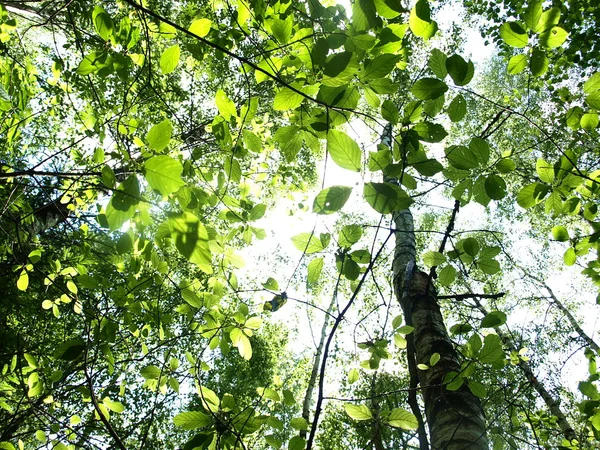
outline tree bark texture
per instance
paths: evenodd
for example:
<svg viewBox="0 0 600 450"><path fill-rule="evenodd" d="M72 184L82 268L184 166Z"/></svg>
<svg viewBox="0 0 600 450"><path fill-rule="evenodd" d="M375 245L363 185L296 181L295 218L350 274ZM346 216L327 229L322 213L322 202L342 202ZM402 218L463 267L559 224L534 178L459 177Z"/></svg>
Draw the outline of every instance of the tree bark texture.
<svg viewBox="0 0 600 450"><path fill-rule="evenodd" d="M461 372L456 352L448 336L434 288L428 288L429 275L415 268L415 244L413 218L409 209L394 213L394 218L396 233L396 244L393 265L394 284L395 292L404 312L406 323L414 327L411 340L407 340L407 347L413 345L414 349L407 349L408 358L414 357L417 364L429 365L432 353L440 354L440 360L427 370L418 370L418 378L425 406L425 412L430 433L430 445L432 450L488 450L485 420L480 400L464 385L458 391L448 391L443 383L447 373L452 371Z"/></svg>

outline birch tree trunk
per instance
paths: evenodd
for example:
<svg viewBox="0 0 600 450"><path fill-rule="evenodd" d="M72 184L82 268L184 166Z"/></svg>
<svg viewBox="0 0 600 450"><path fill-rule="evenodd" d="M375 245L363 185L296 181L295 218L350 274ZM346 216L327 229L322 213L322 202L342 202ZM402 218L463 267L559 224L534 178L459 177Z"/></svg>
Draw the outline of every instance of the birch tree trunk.
<svg viewBox="0 0 600 450"><path fill-rule="evenodd" d="M452 371L461 372L456 352L448 336L434 288L428 286L429 275L416 269L415 262L416 253L413 217L409 209L393 212L396 240L393 264L393 279L395 294L403 310L406 323L415 329L407 338L407 355L409 359L409 366L419 364L429 365L431 354L438 353L441 359L428 370L417 370L417 375L425 406L425 412L430 434L430 445L432 450L488 450L485 419L480 401L464 384L458 391L448 391L443 383L447 373ZM391 132L383 141L391 141ZM386 129L386 135L392 130ZM423 449L421 433L419 433Z"/></svg>
<svg viewBox="0 0 600 450"><path fill-rule="evenodd" d="M543 400L550 411L557 419L557 423L566 439L570 441L577 439L576 433L560 407L559 403L538 379L534 374L530 365L525 361L519 359L518 365L525 376ZM511 339L501 328L497 326L493 328L507 349L511 351L517 352L517 348L513 344ZM488 313L486 309L476 297L474 301L477 308L485 317ZM551 292L549 288L547 289Z"/></svg>

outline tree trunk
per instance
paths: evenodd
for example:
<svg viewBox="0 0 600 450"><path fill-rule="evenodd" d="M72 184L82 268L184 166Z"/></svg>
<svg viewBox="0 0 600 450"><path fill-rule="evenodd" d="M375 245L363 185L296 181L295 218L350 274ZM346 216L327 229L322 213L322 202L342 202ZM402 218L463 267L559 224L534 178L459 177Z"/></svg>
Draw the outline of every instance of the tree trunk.
<svg viewBox="0 0 600 450"><path fill-rule="evenodd" d="M557 419L557 423L566 439L570 441L577 439L577 435L556 400L534 374L529 364L525 361L519 359L518 365L528 380L543 400L550 411ZM511 351L518 352L513 344L511 338L497 326L493 328L507 349ZM474 301L477 308L484 316L489 313L486 309L476 297Z"/></svg>
<svg viewBox="0 0 600 450"><path fill-rule="evenodd" d="M431 448L435 450L443 450L488 449L485 422L481 403L464 384L458 391L448 391L443 383L447 373L452 371L460 372L460 365L454 348L448 336L433 287L427 292L428 274L417 270L413 275L407 290L402 276L395 276L395 289L408 321L409 316L413 327L414 352L417 364L429 365L431 356L437 352L440 356L439 362L427 370L418 370L418 375L425 406L425 412L429 428ZM394 273L402 274L401 268L395 268Z"/></svg>
<svg viewBox="0 0 600 450"><path fill-rule="evenodd" d="M311 402L317 379L323 351L327 335L327 331L331 316L331 312L335 305L335 296L332 296L332 299L328 309L322 326L320 339L315 356L310 378L303 402L302 412L302 416L309 424ZM300 430L299 436L306 439L307 434L307 430Z"/></svg>
<svg viewBox="0 0 600 450"><path fill-rule="evenodd" d="M422 364L429 365L432 353L440 354L440 360L428 370L417 370L419 382L425 405L425 412L430 433L431 450L488 450L485 421L481 404L478 398L464 385L457 391L448 391L443 383L447 373L452 371L461 372L456 352L448 336L433 286L428 288L429 275L415 269L415 248L414 225L411 212L407 209L393 213L395 227L396 241L393 264L393 279L395 294L404 312L406 323L414 327L414 332L408 335L407 344L407 353L409 365ZM420 435L422 449L424 444Z"/></svg>

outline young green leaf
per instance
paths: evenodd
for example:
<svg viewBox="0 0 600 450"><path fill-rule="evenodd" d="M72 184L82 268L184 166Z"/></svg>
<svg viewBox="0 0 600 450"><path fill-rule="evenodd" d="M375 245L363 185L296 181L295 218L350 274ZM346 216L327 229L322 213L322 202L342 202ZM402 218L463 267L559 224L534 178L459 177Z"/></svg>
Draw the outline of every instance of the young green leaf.
<svg viewBox="0 0 600 450"><path fill-rule="evenodd" d="M527 33L519 23L515 22L508 22L501 25L500 30L500 36L504 42L508 45L512 47L521 48L526 46L528 42L528 37Z"/></svg>
<svg viewBox="0 0 600 450"><path fill-rule="evenodd" d="M448 86L442 81L437 79L431 78L421 78L413 84L412 88L410 89L411 93L421 100L428 100L437 98L444 94L448 90Z"/></svg>
<svg viewBox="0 0 600 450"><path fill-rule="evenodd" d="M147 181L151 188L159 192L165 197L178 190L181 186L185 185L181 177L183 170L183 166L178 160L166 155L162 155L149 158L144 165L144 174Z"/></svg>
<svg viewBox="0 0 600 450"><path fill-rule="evenodd" d="M320 277L324 263L324 258L316 258L311 260L307 268L308 269L307 282L309 285L313 285L317 282Z"/></svg>
<svg viewBox="0 0 600 450"><path fill-rule="evenodd" d="M210 19L202 18L197 20L196 20L190 25L189 30L192 33L200 37L205 37L210 31L212 23Z"/></svg>
<svg viewBox="0 0 600 450"><path fill-rule="evenodd" d="M180 56L180 47L176 44L164 50L160 58L160 69L163 74L168 74L174 71L177 66L179 62Z"/></svg>
<svg viewBox="0 0 600 450"><path fill-rule="evenodd" d="M212 416L203 413L199 411L190 411L188 412L183 412L178 414L173 418L173 422L175 426L188 430L205 427L211 424L213 420Z"/></svg>
<svg viewBox="0 0 600 450"><path fill-rule="evenodd" d="M394 408L384 420L391 426L396 428L400 428L406 430L416 430L418 427L418 421L415 415L405 410L398 408Z"/></svg>
<svg viewBox="0 0 600 450"><path fill-rule="evenodd" d="M332 186L321 191L315 198L313 205L313 211L317 214L332 214L340 210L346 203L351 193L352 189L351 187L341 186Z"/></svg>
<svg viewBox="0 0 600 450"><path fill-rule="evenodd" d="M367 405L355 405L346 403L344 406L344 408L349 417L357 421L368 420L372 418L372 414L370 410Z"/></svg>
<svg viewBox="0 0 600 450"><path fill-rule="evenodd" d="M166 119L161 122L152 126L146 135L146 141L150 149L160 152L166 148L169 144L171 138L172 132L172 125L170 119Z"/></svg>
<svg viewBox="0 0 600 450"><path fill-rule="evenodd" d="M480 326L483 328L491 328L503 325L506 322L507 318L506 314L500 311L492 311L487 314L483 319Z"/></svg>
<svg viewBox="0 0 600 450"><path fill-rule="evenodd" d="M362 166L361 161L362 153L357 143L345 133L337 130L330 130L327 135L327 150L334 162L343 168L357 172L360 171Z"/></svg>
<svg viewBox="0 0 600 450"><path fill-rule="evenodd" d="M370 182L365 184L364 189L364 197L371 207L381 214L387 214L393 211L405 209L409 207L414 201L399 187L388 183L376 183Z"/></svg>
<svg viewBox="0 0 600 450"><path fill-rule="evenodd" d="M558 241L563 242L569 241L570 238L567 229L563 226L556 226L552 228L552 235L554 239Z"/></svg>
<svg viewBox="0 0 600 450"><path fill-rule="evenodd" d="M522 72L527 66L528 57L524 54L517 54L519 55L512 56L509 61L507 69L509 74L515 75Z"/></svg>

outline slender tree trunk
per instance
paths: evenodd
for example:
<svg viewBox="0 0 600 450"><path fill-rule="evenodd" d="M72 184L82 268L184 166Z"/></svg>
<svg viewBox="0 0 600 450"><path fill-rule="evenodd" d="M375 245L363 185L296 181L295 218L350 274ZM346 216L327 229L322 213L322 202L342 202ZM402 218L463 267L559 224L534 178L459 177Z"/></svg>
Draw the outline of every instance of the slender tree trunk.
<svg viewBox="0 0 600 450"><path fill-rule="evenodd" d="M314 359L313 367L303 402L302 412L302 416L309 424L311 402L316 384L323 351L327 335L327 331L331 316L331 312L335 304L335 296L333 296L322 326L320 339ZM301 430L299 436L306 439L307 434L307 430Z"/></svg>
<svg viewBox="0 0 600 450"><path fill-rule="evenodd" d="M529 364L525 361L519 359L518 365L528 380L543 400L550 411L557 419L557 423L566 439L570 441L577 439L577 435L554 397L547 391L545 387L534 374ZM494 327L494 329L506 348L511 351L517 352L516 348L513 344L511 338L498 327ZM474 301L477 308L484 316L489 313L486 309L476 297Z"/></svg>
<svg viewBox="0 0 600 450"><path fill-rule="evenodd" d="M419 382L425 405L425 412L430 433L431 450L488 450L485 419L480 401L464 384L458 391L448 391L443 383L447 373L452 371L461 372L456 352L448 336L434 288L428 287L429 275L415 268L415 246L414 225L411 212L407 209L393 213L395 227L396 241L393 264L393 279L395 294L404 312L406 323L414 327L414 331L407 337L407 355L409 359L409 365L422 364L430 365L430 356L437 352L440 356L440 361L428 370L417 370Z"/></svg>
<svg viewBox="0 0 600 450"><path fill-rule="evenodd" d="M558 299L547 283L533 275L525 272L526 275L543 287L548 293L554 305L562 312L569 322L571 326L585 343L589 347L597 353L600 354L600 348L596 342L582 329L578 322L567 307Z"/></svg>

